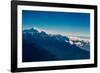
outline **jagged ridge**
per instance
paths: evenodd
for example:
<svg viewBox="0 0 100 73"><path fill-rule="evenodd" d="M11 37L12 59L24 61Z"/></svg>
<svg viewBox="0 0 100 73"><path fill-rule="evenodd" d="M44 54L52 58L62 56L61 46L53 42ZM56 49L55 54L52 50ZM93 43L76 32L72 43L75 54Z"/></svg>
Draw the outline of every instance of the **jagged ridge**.
<svg viewBox="0 0 100 73"><path fill-rule="evenodd" d="M65 41L69 41L69 38L65 36L63 36L59 34L56 35L48 34L47 33L43 31L39 32L39 31L33 28L32 28L30 29L23 30L23 62L27 62L38 61L47 61L62 60L71 60L84 59L88 59L90 58L90 54L89 52L82 49L79 48L81 47L77 47L75 44L71 44L68 42Z"/></svg>

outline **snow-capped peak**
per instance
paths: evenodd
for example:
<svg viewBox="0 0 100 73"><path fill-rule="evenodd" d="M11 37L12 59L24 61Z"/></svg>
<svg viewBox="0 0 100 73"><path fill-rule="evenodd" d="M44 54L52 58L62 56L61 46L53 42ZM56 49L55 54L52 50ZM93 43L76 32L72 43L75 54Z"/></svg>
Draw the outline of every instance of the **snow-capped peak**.
<svg viewBox="0 0 100 73"><path fill-rule="evenodd" d="M44 29L40 29L36 27L33 28L39 32L46 31Z"/></svg>
<svg viewBox="0 0 100 73"><path fill-rule="evenodd" d="M69 42L72 46L74 44L73 41L70 40Z"/></svg>

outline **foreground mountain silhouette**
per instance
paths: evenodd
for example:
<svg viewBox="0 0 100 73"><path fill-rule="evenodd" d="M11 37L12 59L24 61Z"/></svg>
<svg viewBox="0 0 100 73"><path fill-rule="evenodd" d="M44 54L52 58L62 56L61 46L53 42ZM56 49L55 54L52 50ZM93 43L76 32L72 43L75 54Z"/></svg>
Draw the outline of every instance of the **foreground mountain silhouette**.
<svg viewBox="0 0 100 73"><path fill-rule="evenodd" d="M23 30L23 49L22 54L23 52L22 60L23 62L27 62L40 61L50 61L65 60L74 60L85 59L89 59L90 57L90 52L86 51L82 49L81 49L74 44L71 44L68 42L65 41L69 41L69 38L65 36L59 35L60 34L55 35L47 34L47 33L43 31L39 32L37 29L31 28L32 29L27 29Z"/></svg>

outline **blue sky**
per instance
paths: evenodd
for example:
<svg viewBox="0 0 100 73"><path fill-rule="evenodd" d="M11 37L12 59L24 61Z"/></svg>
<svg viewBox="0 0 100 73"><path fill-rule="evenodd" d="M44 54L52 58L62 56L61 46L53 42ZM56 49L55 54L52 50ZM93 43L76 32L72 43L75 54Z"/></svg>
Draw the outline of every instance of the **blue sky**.
<svg viewBox="0 0 100 73"><path fill-rule="evenodd" d="M22 21L23 29L28 28L36 27L37 28L45 30L50 33L53 34L60 34L64 35L68 36L66 35L81 36L89 36L90 34L90 14L88 13L78 13L72 12L74 13L70 12L52 12L48 11L50 12L46 11L35 11L23 10L22 13Z"/></svg>

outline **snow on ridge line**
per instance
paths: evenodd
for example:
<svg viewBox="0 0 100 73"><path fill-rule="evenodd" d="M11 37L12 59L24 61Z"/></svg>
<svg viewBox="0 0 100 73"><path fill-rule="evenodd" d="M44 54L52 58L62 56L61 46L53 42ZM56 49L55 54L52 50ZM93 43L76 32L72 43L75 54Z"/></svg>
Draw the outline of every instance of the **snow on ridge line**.
<svg viewBox="0 0 100 73"><path fill-rule="evenodd" d="M73 41L82 41L83 39L84 42L89 43L91 41L89 39L85 39L75 36L67 36L60 34L61 35L66 37L70 39L70 43L73 44ZM53 36L54 35L58 35L56 34L52 34L48 32L44 29L41 29L37 27L33 27L33 29L37 30L40 34L42 31L47 33L48 35ZM29 29L28 27L27 29Z"/></svg>
<svg viewBox="0 0 100 73"><path fill-rule="evenodd" d="M38 27L32 27L39 32L42 32L43 31L47 33L46 30L37 28Z"/></svg>

